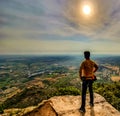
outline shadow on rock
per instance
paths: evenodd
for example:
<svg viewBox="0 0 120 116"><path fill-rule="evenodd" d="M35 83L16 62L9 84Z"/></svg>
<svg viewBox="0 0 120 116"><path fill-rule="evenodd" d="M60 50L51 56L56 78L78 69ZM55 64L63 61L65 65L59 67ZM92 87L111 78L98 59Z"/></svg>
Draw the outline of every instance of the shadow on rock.
<svg viewBox="0 0 120 116"><path fill-rule="evenodd" d="M91 107L90 116L95 116L94 107Z"/></svg>

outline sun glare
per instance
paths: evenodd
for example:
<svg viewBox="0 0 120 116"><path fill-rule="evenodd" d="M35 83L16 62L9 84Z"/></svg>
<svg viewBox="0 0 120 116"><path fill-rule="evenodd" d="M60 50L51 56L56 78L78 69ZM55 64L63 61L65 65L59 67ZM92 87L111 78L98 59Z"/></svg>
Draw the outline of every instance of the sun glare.
<svg viewBox="0 0 120 116"><path fill-rule="evenodd" d="M91 11L91 7L88 5L84 5L82 10L84 11L82 12L86 15L90 15Z"/></svg>

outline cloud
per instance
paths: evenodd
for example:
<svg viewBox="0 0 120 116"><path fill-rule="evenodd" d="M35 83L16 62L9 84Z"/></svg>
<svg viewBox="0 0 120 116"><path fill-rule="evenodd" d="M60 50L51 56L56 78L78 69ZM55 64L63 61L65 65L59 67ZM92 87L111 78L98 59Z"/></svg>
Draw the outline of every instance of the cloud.
<svg viewBox="0 0 120 116"><path fill-rule="evenodd" d="M82 4L83 0L70 0L67 3L66 7L65 5L64 15L65 19L66 17L66 21L70 27L72 26L76 31L77 32L79 31L80 34L87 36L93 36L91 37L100 39L98 38L110 39L118 40L120 28L120 0L117 1L113 0L97 0L92 0L90 1L94 8L94 12L93 16L85 18L82 14L81 15L79 11L80 7L80 4ZM89 0L85 0L87 1Z"/></svg>
<svg viewBox="0 0 120 116"><path fill-rule="evenodd" d="M59 52L78 51L86 49L92 49L95 51L114 51L119 52L119 47L120 38L119 40L120 34L120 0L84 0L84 2L89 1L92 6L94 13L89 17L85 17L82 13L80 9L82 4L83 4L83 0L26 0L1 0L0 3L0 32L0 53L5 52L14 52L21 51L21 53L25 51L30 53L35 52ZM118 48L111 48L107 45L113 46L117 46ZM101 46L105 46L102 49Z"/></svg>

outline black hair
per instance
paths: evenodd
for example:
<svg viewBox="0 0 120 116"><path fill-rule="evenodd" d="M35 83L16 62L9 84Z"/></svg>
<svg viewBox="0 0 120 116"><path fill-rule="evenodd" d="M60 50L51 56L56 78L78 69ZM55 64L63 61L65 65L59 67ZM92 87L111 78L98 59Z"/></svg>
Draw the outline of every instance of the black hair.
<svg viewBox="0 0 120 116"><path fill-rule="evenodd" d="M87 59L91 58L90 57L90 52L89 51L85 51L84 53L84 57Z"/></svg>

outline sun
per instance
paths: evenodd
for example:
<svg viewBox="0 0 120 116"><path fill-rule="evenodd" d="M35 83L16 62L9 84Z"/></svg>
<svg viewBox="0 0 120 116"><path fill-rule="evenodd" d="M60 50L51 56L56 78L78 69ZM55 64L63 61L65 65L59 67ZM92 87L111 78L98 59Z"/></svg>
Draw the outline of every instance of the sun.
<svg viewBox="0 0 120 116"><path fill-rule="evenodd" d="M86 15L90 15L91 13L91 7L88 5L84 5L82 9L83 13Z"/></svg>

